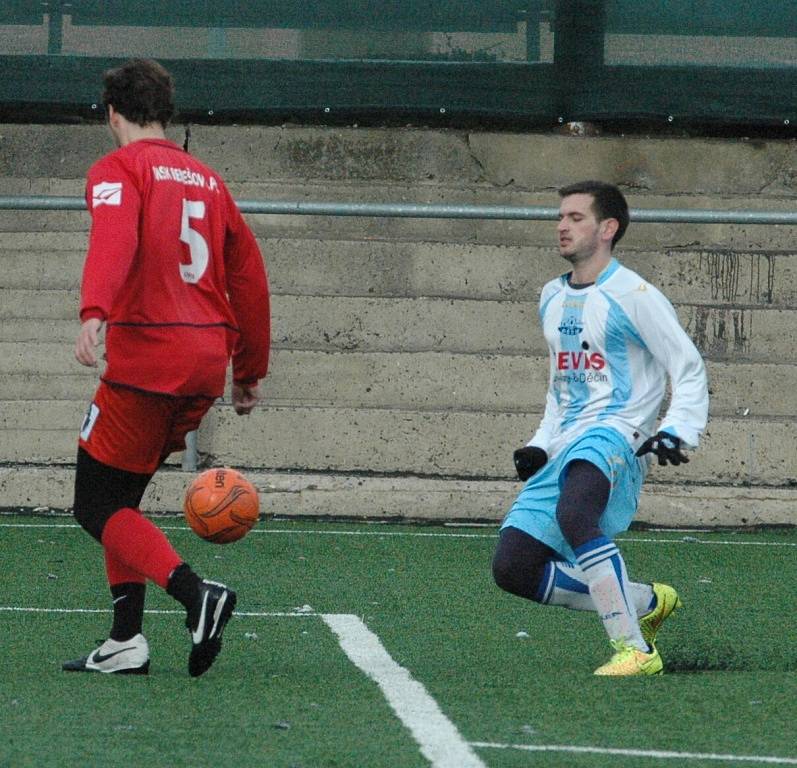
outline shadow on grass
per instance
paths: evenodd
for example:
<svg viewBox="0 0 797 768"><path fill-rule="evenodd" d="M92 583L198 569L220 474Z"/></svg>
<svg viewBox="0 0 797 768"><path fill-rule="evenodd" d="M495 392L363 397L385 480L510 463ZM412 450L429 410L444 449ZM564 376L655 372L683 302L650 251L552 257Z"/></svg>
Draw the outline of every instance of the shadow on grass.
<svg viewBox="0 0 797 768"><path fill-rule="evenodd" d="M787 648L780 649L772 647L758 648L737 648L726 646L713 646L709 648L678 649L667 651L665 659L666 673L694 673L720 671L743 672L767 671L788 672L797 672L797 653ZM757 653L756 650L766 653Z"/></svg>

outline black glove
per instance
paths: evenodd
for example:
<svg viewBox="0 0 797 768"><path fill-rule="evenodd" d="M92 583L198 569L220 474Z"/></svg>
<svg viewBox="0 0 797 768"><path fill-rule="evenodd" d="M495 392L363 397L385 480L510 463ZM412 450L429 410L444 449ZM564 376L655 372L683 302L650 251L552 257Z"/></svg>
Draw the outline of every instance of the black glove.
<svg viewBox="0 0 797 768"><path fill-rule="evenodd" d="M680 450L681 443L681 439L664 431L659 431L656 435L649 438L644 442L636 452L636 456L639 457L651 452L655 454L658 458L658 464L663 467L669 463L677 466L682 463L688 463L689 459L687 455Z"/></svg>
<svg viewBox="0 0 797 768"><path fill-rule="evenodd" d="M513 456L515 466L517 474L520 480L526 481L547 463L548 457L546 452L541 448L534 446L526 446L515 450Z"/></svg>

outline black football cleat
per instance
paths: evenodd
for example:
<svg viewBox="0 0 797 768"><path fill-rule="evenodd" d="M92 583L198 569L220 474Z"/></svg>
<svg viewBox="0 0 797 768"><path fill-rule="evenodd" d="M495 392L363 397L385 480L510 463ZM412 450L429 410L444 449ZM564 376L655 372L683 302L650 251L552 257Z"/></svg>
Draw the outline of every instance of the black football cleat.
<svg viewBox="0 0 797 768"><path fill-rule="evenodd" d="M236 593L220 583L204 580L199 584L199 593L197 601L188 612L186 624L192 636L192 648L189 656L188 673L193 677L198 677L208 670L214 662L221 649L223 631L234 610L237 598Z"/></svg>
<svg viewBox="0 0 797 768"><path fill-rule="evenodd" d="M87 656L62 663L63 671L78 672L97 672L109 674L148 674L149 666L149 650L147 641L142 634L138 634L129 640L125 641L106 640L101 646L93 651Z"/></svg>

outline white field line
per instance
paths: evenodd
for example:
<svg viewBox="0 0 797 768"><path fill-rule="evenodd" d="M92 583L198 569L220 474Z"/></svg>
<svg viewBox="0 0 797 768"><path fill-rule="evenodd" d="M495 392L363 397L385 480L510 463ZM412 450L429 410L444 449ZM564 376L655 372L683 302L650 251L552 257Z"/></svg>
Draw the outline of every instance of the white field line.
<svg viewBox="0 0 797 768"><path fill-rule="evenodd" d="M338 637L341 647L351 661L378 685L391 707L418 744L421 752L434 768L487 768L464 739L454 725L443 713L421 683L413 679L408 670L397 664L387 652L377 636L355 615L337 614L322 614L322 619Z"/></svg>
<svg viewBox="0 0 797 768"><path fill-rule="evenodd" d="M0 612L37 613L72 614L112 614L114 609L67 608L28 607L12 606L0 606ZM318 617L319 613L309 611L285 612L256 612L234 611L233 618L239 617L270 618L275 617L280 618L291 617L289 618ZM150 615L185 615L185 609L162 610L158 609L146 609L144 613Z"/></svg>
<svg viewBox="0 0 797 768"><path fill-rule="evenodd" d="M397 664L387 652L377 636L369 630L357 616L345 614L323 614L308 612L235 612L232 617L284 618L321 617L338 638L341 647L351 661L369 677L377 683L391 707L418 744L421 752L434 768L487 768L421 684L413 679L408 671ZM0 606L0 612L63 614L110 614L113 609L67 608L49 608ZM145 614L166 615L185 613L180 610L156 610L145 610Z"/></svg>
<svg viewBox="0 0 797 768"><path fill-rule="evenodd" d="M315 612L248 612L236 611L232 617L275 618L321 617L337 636L342 648L351 661L378 684L391 707L419 745L422 753L435 768L487 768L470 747L485 749L510 749L522 751L576 753L664 759L698 760L786 765L797 765L797 758L786 757L625 749L566 745L539 745L481 742L466 742L422 685L413 679L407 670L396 663L378 639L357 616L345 614L322 614ZM0 606L0 612L68 614L111 614L113 609L24 607L18 606ZM184 610L147 609L145 615L184 615Z"/></svg>
<svg viewBox="0 0 797 768"><path fill-rule="evenodd" d="M685 752L592 747L561 745L537 745L479 742L471 742L471 746L479 748L510 749L534 752L548 752L581 753L627 757L637 757L663 759L694 760L731 762L742 762L784 765L797 765L797 758L770 756Z"/></svg>
<svg viewBox="0 0 797 768"><path fill-rule="evenodd" d="M443 532L326 530L316 529L280 529L270 528L266 526L253 529L248 535L300 535L390 537L467 539L497 539L497 533L478 534ZM783 547L797 548L797 542L770 542L730 540L707 540L688 535L681 539L674 539L618 537L617 541L624 545L640 543L694 545L719 545L738 546ZM0 528L63 529L80 529L80 525L57 523L0 523ZM187 532L191 530L188 526L174 526L160 525L160 529L168 531ZM695 533L690 529L684 529L685 533Z"/></svg>

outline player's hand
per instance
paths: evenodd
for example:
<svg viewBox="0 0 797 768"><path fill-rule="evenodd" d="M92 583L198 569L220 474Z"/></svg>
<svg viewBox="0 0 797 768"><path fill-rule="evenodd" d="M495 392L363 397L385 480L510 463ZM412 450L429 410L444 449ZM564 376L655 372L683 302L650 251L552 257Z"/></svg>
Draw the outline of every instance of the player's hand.
<svg viewBox="0 0 797 768"><path fill-rule="evenodd" d="M670 463L676 466L682 463L689 463L689 458L681 449L681 439L664 431L659 431L657 434L647 439L636 452L636 456L640 457L648 453L654 453L658 458L658 465L664 466Z"/></svg>
<svg viewBox="0 0 797 768"><path fill-rule="evenodd" d="M96 349L99 344L99 335L104 323L98 318L89 318L82 323L77 339L75 349L75 358L83 365L89 367L97 367L97 360Z"/></svg>
<svg viewBox="0 0 797 768"><path fill-rule="evenodd" d="M232 388L232 401L235 412L239 415L248 415L261 399L259 384L248 386L233 383Z"/></svg>
<svg viewBox="0 0 797 768"><path fill-rule="evenodd" d="M513 457L516 470L519 479L525 482L527 480L546 464L548 459L547 453L542 449L536 446L525 446L514 451Z"/></svg>

